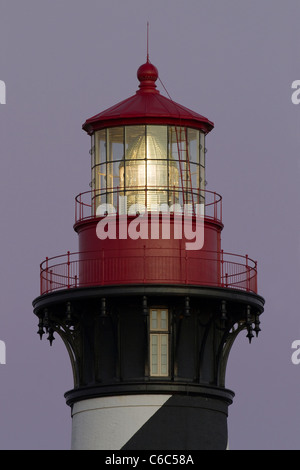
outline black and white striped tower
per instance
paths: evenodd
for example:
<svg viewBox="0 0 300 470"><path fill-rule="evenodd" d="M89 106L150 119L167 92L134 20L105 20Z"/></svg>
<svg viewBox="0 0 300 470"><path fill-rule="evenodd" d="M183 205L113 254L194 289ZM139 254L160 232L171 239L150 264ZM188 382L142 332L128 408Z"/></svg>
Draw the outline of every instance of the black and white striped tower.
<svg viewBox="0 0 300 470"><path fill-rule="evenodd" d="M72 411L72 449L196 450L201 449L225 449L227 445L227 415L234 393L225 387L226 364L234 340L242 330L250 341L260 330L259 319L264 307L264 300L257 292L257 265L247 256L225 253L221 247L222 215L222 197L206 189L206 136L213 128L213 122L160 94L156 87L158 72L148 59L138 70L139 89L134 95L86 121L82 127L91 138L91 190L76 196L76 218L74 228L78 235L79 252L46 259L41 265L41 293L33 302L35 314L39 317L39 334L47 336L51 345L55 333L62 337L70 356L74 378L74 388L64 395Z"/></svg>

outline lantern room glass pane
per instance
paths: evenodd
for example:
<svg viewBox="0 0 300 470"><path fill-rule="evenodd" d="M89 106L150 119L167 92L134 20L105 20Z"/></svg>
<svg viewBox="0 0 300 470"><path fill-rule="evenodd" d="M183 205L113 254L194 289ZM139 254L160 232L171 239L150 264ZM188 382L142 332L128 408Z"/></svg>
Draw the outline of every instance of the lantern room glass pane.
<svg viewBox="0 0 300 470"><path fill-rule="evenodd" d="M147 210L158 210L157 207L163 204L168 204L168 178L167 180L168 171L167 162L160 160L147 160Z"/></svg>
<svg viewBox="0 0 300 470"><path fill-rule="evenodd" d="M141 211L146 204L146 193L145 189L146 177L146 162L142 160L129 160L125 162L125 195L127 198L127 207L128 211L132 206L137 206L133 210L133 214L137 211Z"/></svg>
<svg viewBox="0 0 300 470"><path fill-rule="evenodd" d="M148 125L146 128L146 149L147 159L167 159L167 126L161 126Z"/></svg>
<svg viewBox="0 0 300 470"><path fill-rule="evenodd" d="M91 159L91 178L90 187L93 189L95 186L95 135L94 133L91 137L91 147L90 151Z"/></svg>
<svg viewBox="0 0 300 470"><path fill-rule="evenodd" d="M92 169L95 165L95 135L94 133L91 137L91 147L90 151L91 159L91 167Z"/></svg>
<svg viewBox="0 0 300 470"><path fill-rule="evenodd" d="M200 132L200 140L199 144L200 154L200 165L205 166L205 137L204 133Z"/></svg>
<svg viewBox="0 0 300 470"><path fill-rule="evenodd" d="M127 160L146 159L146 149L145 132L145 128L144 124L139 126L125 126L125 159Z"/></svg>
<svg viewBox="0 0 300 470"><path fill-rule="evenodd" d="M167 189L168 180L167 175L168 171L167 162L160 160L153 161L148 159L147 164L147 184L148 188L155 188L159 190L162 189Z"/></svg>
<svg viewBox="0 0 300 470"><path fill-rule="evenodd" d="M106 163L95 166L97 167L96 168L96 186L97 190L100 190L102 194L106 191Z"/></svg>
<svg viewBox="0 0 300 470"><path fill-rule="evenodd" d="M177 161L170 161L169 164L169 180L168 185L169 183L169 189L171 189L171 190L179 187L179 183L180 171L179 162Z"/></svg>
<svg viewBox="0 0 300 470"><path fill-rule="evenodd" d="M93 143L91 151L92 161L92 173L91 190L97 190L104 187L102 180L101 183L98 177L99 171L99 165L106 165L106 129L96 132L94 136ZM106 174L106 170L105 166L101 168L101 172Z"/></svg>
<svg viewBox="0 0 300 470"><path fill-rule="evenodd" d="M107 193L106 182L106 163L103 163L94 167L93 172L94 178L93 185L92 190L93 188L92 195L92 206L95 214L96 209L99 205L107 203L107 196L106 191Z"/></svg>
<svg viewBox="0 0 300 470"><path fill-rule="evenodd" d="M188 143L187 128L183 127L175 126L169 126L169 157L173 160L177 160L184 161L188 159Z"/></svg>
<svg viewBox="0 0 300 470"><path fill-rule="evenodd" d="M110 128L108 129L107 140L107 150L108 148L107 156L107 160L111 162L114 161L119 161L123 159L124 157L124 127L113 127L115 128Z"/></svg>
<svg viewBox="0 0 300 470"><path fill-rule="evenodd" d="M95 164L97 165L106 162L106 129L102 129L104 130L98 131L96 132L95 143Z"/></svg>
<svg viewBox="0 0 300 470"><path fill-rule="evenodd" d="M191 179L193 192L197 193L199 186L199 178L200 180L199 173L199 165L198 165L191 163L190 165Z"/></svg>
<svg viewBox="0 0 300 470"><path fill-rule="evenodd" d="M126 161L125 166L125 185L127 190L134 190L138 189L145 188L146 178L146 165L145 161L141 161L137 162L133 161Z"/></svg>
<svg viewBox="0 0 300 470"><path fill-rule="evenodd" d="M107 173L106 177L107 193L107 203L109 204L113 204L113 197L114 183L113 164L112 162L107 162Z"/></svg>
<svg viewBox="0 0 300 470"><path fill-rule="evenodd" d="M187 130L188 144L188 157L190 162L193 163L199 164L199 131L197 130L188 128Z"/></svg>

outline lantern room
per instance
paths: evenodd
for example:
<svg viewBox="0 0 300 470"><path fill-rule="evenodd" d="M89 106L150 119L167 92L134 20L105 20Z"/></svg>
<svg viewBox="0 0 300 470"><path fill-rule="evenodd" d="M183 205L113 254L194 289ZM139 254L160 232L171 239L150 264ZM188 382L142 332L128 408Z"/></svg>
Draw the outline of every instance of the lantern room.
<svg viewBox="0 0 300 470"><path fill-rule="evenodd" d="M120 208L120 212L125 209L130 213L132 207L141 212L144 207L149 211L154 211L163 205L170 207L180 204L181 208L185 204L193 205L205 201L205 134L197 129L163 125L133 125L112 127L99 130L92 135L91 161L92 173L91 181L92 197L96 206L102 204L113 205L115 209ZM120 197L126 198L126 207L119 205Z"/></svg>

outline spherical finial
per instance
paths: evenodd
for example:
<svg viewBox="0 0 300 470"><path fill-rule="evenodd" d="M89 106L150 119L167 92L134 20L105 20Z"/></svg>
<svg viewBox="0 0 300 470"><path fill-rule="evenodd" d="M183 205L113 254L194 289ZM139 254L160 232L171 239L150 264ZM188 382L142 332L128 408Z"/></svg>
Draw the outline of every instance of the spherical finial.
<svg viewBox="0 0 300 470"><path fill-rule="evenodd" d="M147 60L147 62L140 66L137 72L137 77L140 82L140 83L139 87L144 90L155 90L156 86L155 82L158 78L158 71L156 67Z"/></svg>
<svg viewBox="0 0 300 470"><path fill-rule="evenodd" d="M146 63L140 66L137 72L137 76L140 82L147 80L153 81L155 82L158 78L158 71L156 67L154 65L147 61Z"/></svg>

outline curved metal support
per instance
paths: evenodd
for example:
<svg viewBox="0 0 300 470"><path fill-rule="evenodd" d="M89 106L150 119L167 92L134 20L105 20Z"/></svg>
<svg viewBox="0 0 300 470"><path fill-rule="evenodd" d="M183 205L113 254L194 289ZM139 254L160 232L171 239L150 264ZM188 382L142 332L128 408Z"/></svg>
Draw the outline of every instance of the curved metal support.
<svg viewBox="0 0 300 470"><path fill-rule="evenodd" d="M226 330L224 333L222 341L221 341L217 357L217 372L216 374L217 384L222 387L225 387L225 380L226 370L229 354L233 344L237 336L240 332L246 328L246 324L244 322L239 324L239 326L235 329L233 329L235 323L228 328Z"/></svg>
<svg viewBox="0 0 300 470"><path fill-rule="evenodd" d="M65 345L70 359L72 370L74 384L74 388L75 388L79 385L80 369L78 362L78 360L76 360L76 354L71 343L69 336L65 330L63 330L61 325L58 325L58 327L54 326L53 329L61 338ZM77 356L79 357L78 353Z"/></svg>
<svg viewBox="0 0 300 470"><path fill-rule="evenodd" d="M54 339L53 332L57 333L61 338L66 347L70 359L73 375L74 387L78 386L80 382L80 359L81 355L80 352L81 348L80 344L75 344L80 342L80 337L79 333L80 325L77 321L75 325L70 319L70 307L68 304L67 311L68 315L65 321L59 319L55 316L50 315L47 308L45 310L44 315L40 317L39 324L39 329L38 333L40 334L41 340L44 333L43 327L49 334L48 338L51 346Z"/></svg>

